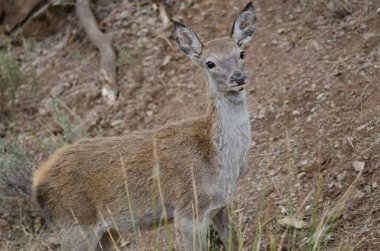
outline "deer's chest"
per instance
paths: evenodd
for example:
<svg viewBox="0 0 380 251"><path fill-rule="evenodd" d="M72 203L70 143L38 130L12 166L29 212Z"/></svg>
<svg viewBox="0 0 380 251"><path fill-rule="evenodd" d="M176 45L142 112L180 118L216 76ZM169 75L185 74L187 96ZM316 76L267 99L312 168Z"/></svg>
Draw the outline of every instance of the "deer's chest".
<svg viewBox="0 0 380 251"><path fill-rule="evenodd" d="M217 163L218 167L224 170L229 174L235 167L238 171L240 163L245 157L247 153L249 148L251 135L250 131L250 127L248 114L245 112L241 114L235 114L232 116L221 119L219 125L216 130L214 141L216 149Z"/></svg>
<svg viewBox="0 0 380 251"><path fill-rule="evenodd" d="M214 186L209 187L214 191L210 191L215 195L216 203L227 204L233 201L236 191L237 185L237 179L241 165L243 165L249 148L251 135L248 115L246 113L234 117L229 121L223 121L217 129L214 140L216 151L217 171L214 178Z"/></svg>

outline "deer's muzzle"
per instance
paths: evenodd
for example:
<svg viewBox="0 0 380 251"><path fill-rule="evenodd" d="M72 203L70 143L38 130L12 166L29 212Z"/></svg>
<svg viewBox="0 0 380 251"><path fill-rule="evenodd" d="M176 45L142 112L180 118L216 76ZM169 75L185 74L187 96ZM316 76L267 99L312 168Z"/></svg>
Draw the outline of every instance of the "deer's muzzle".
<svg viewBox="0 0 380 251"><path fill-rule="evenodd" d="M230 79L230 81L237 84L237 86L244 85L246 82L246 77L244 73L239 71L235 71L237 72L234 72Z"/></svg>

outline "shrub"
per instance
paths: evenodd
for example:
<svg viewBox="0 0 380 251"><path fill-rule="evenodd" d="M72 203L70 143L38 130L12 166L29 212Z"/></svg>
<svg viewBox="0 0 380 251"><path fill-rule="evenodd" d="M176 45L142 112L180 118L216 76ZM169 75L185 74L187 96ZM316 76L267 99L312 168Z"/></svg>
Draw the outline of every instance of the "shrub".
<svg viewBox="0 0 380 251"><path fill-rule="evenodd" d="M0 109L4 109L7 102L10 101L14 102L16 96L16 92L19 85L23 77L22 72L17 62L8 52L4 51L0 51Z"/></svg>

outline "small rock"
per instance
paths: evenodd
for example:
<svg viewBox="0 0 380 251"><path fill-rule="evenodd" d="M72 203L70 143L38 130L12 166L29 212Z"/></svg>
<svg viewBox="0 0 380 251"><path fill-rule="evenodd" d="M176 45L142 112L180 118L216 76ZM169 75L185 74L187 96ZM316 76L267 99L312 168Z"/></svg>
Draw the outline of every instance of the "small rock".
<svg viewBox="0 0 380 251"><path fill-rule="evenodd" d="M323 46L320 45L316 40L312 40L310 43L311 46L317 51L321 53L325 51L323 47Z"/></svg>
<svg viewBox="0 0 380 251"><path fill-rule="evenodd" d="M47 238L47 242L51 244L58 245L60 244L60 242L59 238L55 236L50 236L52 237Z"/></svg>
<svg viewBox="0 0 380 251"><path fill-rule="evenodd" d="M343 73L337 68L333 70L332 75L336 77L341 75Z"/></svg>
<svg viewBox="0 0 380 251"><path fill-rule="evenodd" d="M130 245L130 241L128 240L123 239L120 243L121 248L124 248Z"/></svg>
<svg viewBox="0 0 380 251"><path fill-rule="evenodd" d="M333 182L332 182L328 184L328 188L330 188L331 189L335 184L334 180Z"/></svg>
<svg viewBox="0 0 380 251"><path fill-rule="evenodd" d="M266 116L265 115L266 112L264 108L262 109L260 109L258 114L258 118L261 119L262 119Z"/></svg>
<svg viewBox="0 0 380 251"><path fill-rule="evenodd" d="M271 42L271 44L275 46L278 45L279 42L278 41L273 39Z"/></svg>
<svg viewBox="0 0 380 251"><path fill-rule="evenodd" d="M292 115L299 115L302 113L298 110L293 110L292 113Z"/></svg>
<svg viewBox="0 0 380 251"><path fill-rule="evenodd" d="M90 128L96 125L98 121L98 116L96 111L91 111L87 113L86 114L83 120L86 126L86 127Z"/></svg>
<svg viewBox="0 0 380 251"><path fill-rule="evenodd" d="M345 179L347 175L347 171L343 171L343 172L337 175L337 180L340 182L344 181L344 179Z"/></svg>
<svg viewBox="0 0 380 251"><path fill-rule="evenodd" d="M328 10L329 10L333 13L338 17L344 17L348 15L349 13L348 9L345 6L344 2L339 1L335 0L331 1L329 1L326 6Z"/></svg>
<svg viewBox="0 0 380 251"><path fill-rule="evenodd" d="M325 93L321 93L317 96L317 100L321 101L325 101L326 99L326 94Z"/></svg>
<svg viewBox="0 0 380 251"><path fill-rule="evenodd" d="M368 124L369 123L365 123L355 129L358 131L360 131L366 128Z"/></svg>
<svg viewBox="0 0 380 251"><path fill-rule="evenodd" d="M294 9L294 13L299 14L303 12L303 9L299 6L298 6Z"/></svg>
<svg viewBox="0 0 380 251"><path fill-rule="evenodd" d="M376 189L378 187L378 183L377 182L373 182L375 183L372 183L372 189Z"/></svg>
<svg viewBox="0 0 380 251"><path fill-rule="evenodd" d="M280 205L280 209L282 214L286 214L287 213L287 209L285 207L281 206Z"/></svg>
<svg viewBox="0 0 380 251"><path fill-rule="evenodd" d="M170 63L171 57L172 56L166 56L163 61L161 65L164 66L165 66Z"/></svg>
<svg viewBox="0 0 380 251"><path fill-rule="evenodd" d="M122 124L123 120L121 119L117 119L119 120L115 120L111 122L111 126L114 127L119 125Z"/></svg>
<svg viewBox="0 0 380 251"><path fill-rule="evenodd" d="M48 110L45 109L45 107L42 107L38 108L38 114L42 116L46 116L44 115L48 114Z"/></svg>
<svg viewBox="0 0 380 251"><path fill-rule="evenodd" d="M342 187L342 183L340 182L335 182L334 185L336 188L341 189Z"/></svg>
<svg viewBox="0 0 380 251"><path fill-rule="evenodd" d="M299 163L300 166L303 167L307 166L309 164L309 160L305 159L306 160L301 160Z"/></svg>
<svg viewBox="0 0 380 251"><path fill-rule="evenodd" d="M365 195L366 194L361 191L356 189L354 190L348 194L347 202L350 203L354 202L355 201L364 197Z"/></svg>
<svg viewBox="0 0 380 251"><path fill-rule="evenodd" d="M125 10L121 12L117 17L117 19L121 19L122 20L129 17L130 16L130 12L127 10Z"/></svg>
<svg viewBox="0 0 380 251"><path fill-rule="evenodd" d="M106 99L106 103L110 106L113 106L115 104L116 100L116 95L115 91L110 88L111 87L105 86L104 86L101 91L102 97L104 97Z"/></svg>
<svg viewBox="0 0 380 251"><path fill-rule="evenodd" d="M64 89L62 85L57 85L53 87L50 91L51 92L49 92L52 97L57 97L63 93Z"/></svg>
<svg viewBox="0 0 380 251"><path fill-rule="evenodd" d="M353 161L352 165L354 168L356 172L362 172L364 169L365 163L360 161Z"/></svg>
<svg viewBox="0 0 380 251"><path fill-rule="evenodd" d="M298 179L300 179L306 175L308 173L304 172L300 172L297 176Z"/></svg>
<svg viewBox="0 0 380 251"><path fill-rule="evenodd" d="M297 229L301 229L305 227L306 225L306 224L303 220L299 220L293 217L286 217L277 221L281 226L288 227L293 227Z"/></svg>
<svg viewBox="0 0 380 251"><path fill-rule="evenodd" d="M370 185L366 185L364 188L365 192L368 194L370 194L372 189L371 190L371 186Z"/></svg>

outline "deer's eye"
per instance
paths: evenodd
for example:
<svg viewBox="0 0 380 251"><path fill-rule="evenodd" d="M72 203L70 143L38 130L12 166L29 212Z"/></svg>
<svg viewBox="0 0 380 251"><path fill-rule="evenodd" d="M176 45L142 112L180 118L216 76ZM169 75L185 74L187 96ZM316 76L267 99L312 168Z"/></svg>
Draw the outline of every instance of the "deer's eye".
<svg viewBox="0 0 380 251"><path fill-rule="evenodd" d="M244 59L245 55L245 51L241 51L240 54L240 58L243 59Z"/></svg>
<svg viewBox="0 0 380 251"><path fill-rule="evenodd" d="M215 67L215 63L211 61L207 61L206 64L206 66L210 69L214 68Z"/></svg>

